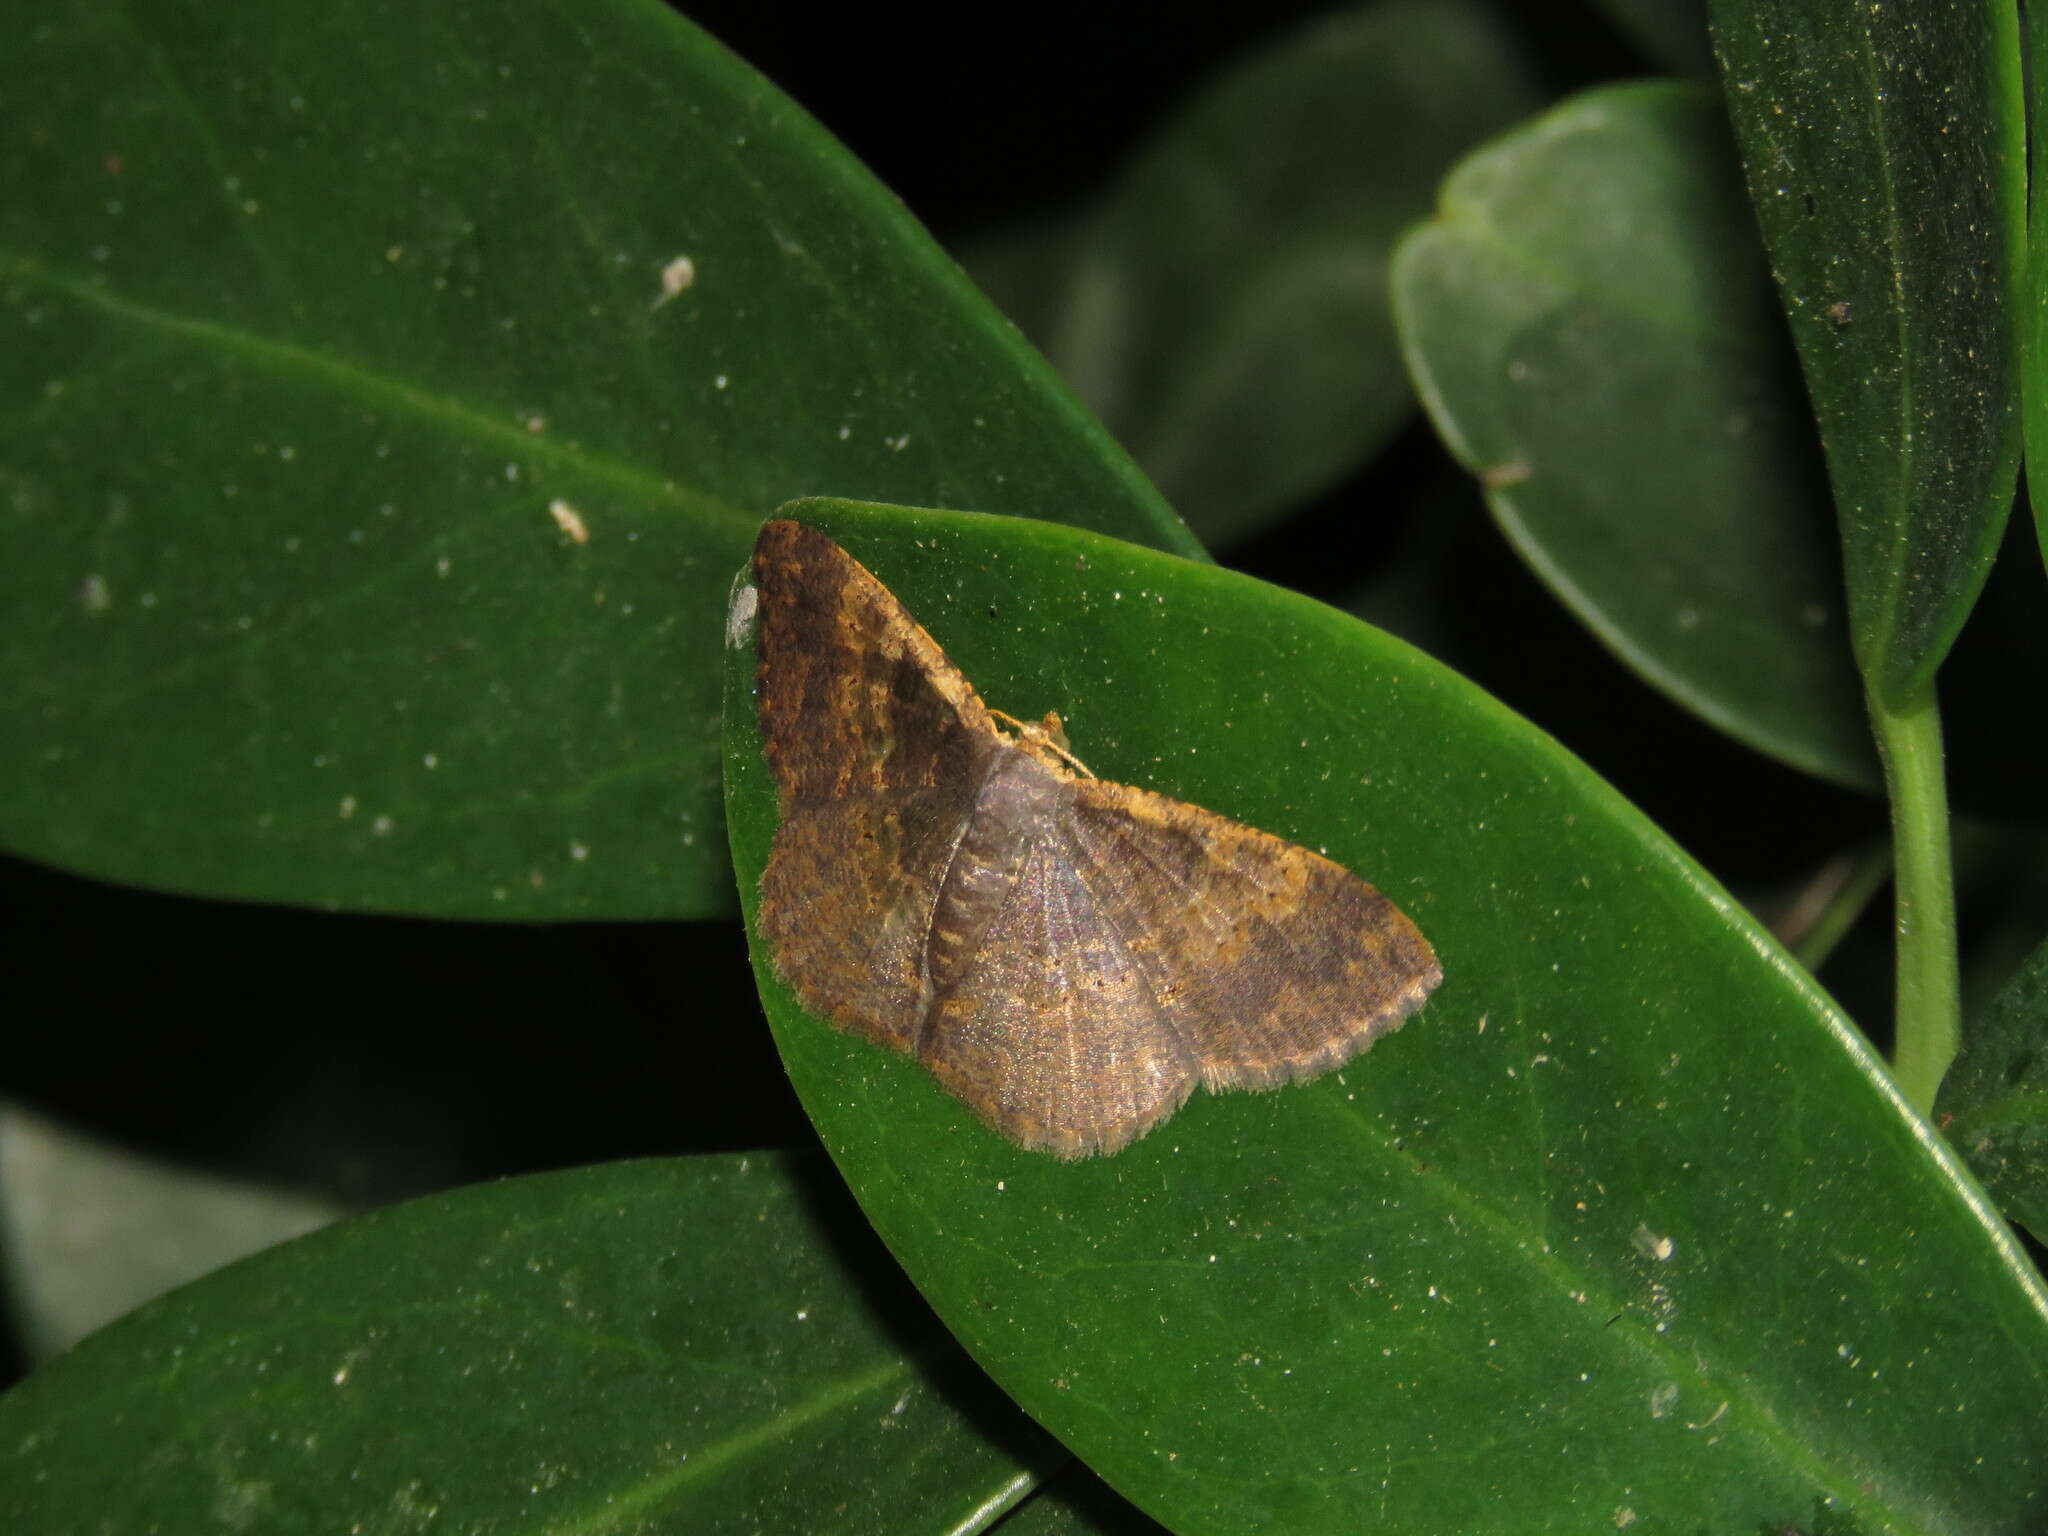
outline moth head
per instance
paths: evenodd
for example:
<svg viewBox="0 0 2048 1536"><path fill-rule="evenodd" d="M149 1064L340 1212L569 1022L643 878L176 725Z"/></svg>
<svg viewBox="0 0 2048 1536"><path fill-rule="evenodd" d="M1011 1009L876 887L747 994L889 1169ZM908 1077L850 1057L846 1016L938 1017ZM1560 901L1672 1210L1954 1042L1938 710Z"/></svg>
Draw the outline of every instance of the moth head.
<svg viewBox="0 0 2048 1536"><path fill-rule="evenodd" d="M1023 721L1000 711L991 710L990 714L1000 723L1009 726L1017 733L1019 747L1034 758L1050 767L1065 767L1086 777L1095 776L1071 751L1062 720L1057 711L1048 711L1040 722Z"/></svg>

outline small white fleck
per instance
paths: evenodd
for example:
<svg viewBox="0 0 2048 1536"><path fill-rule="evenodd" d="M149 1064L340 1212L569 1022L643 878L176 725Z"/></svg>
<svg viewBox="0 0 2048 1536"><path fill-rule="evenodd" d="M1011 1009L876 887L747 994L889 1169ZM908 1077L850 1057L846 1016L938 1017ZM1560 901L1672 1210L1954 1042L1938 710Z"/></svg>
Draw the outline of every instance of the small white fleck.
<svg viewBox="0 0 2048 1536"><path fill-rule="evenodd" d="M559 530L566 535L573 544L586 545L590 538L589 529L577 509L564 499L556 498L550 502L548 510Z"/></svg>
<svg viewBox="0 0 2048 1536"><path fill-rule="evenodd" d="M696 268L693 260L685 255L679 255L663 266L660 277L661 292L650 307L657 309L668 303L692 286L696 278Z"/></svg>
<svg viewBox="0 0 2048 1536"><path fill-rule="evenodd" d="M572 842L569 849L570 856L573 861L580 862L587 860L589 852L587 845Z"/></svg>
<svg viewBox="0 0 2048 1536"><path fill-rule="evenodd" d="M112 602L110 590L104 576L97 574L89 574L80 581L76 594L81 608L88 615L104 614L110 607Z"/></svg>
<svg viewBox="0 0 2048 1536"><path fill-rule="evenodd" d="M437 754L430 752L423 756L423 766L430 770L434 769L438 767L438 758Z"/></svg>
<svg viewBox="0 0 2048 1536"><path fill-rule="evenodd" d="M758 609L758 590L751 584L744 584L734 591L728 609L725 636L727 649L738 650L746 643L748 632Z"/></svg>
<svg viewBox="0 0 2048 1536"><path fill-rule="evenodd" d="M357 808L356 797L351 794L343 796L339 804L339 814L342 819L349 819L354 815Z"/></svg>
<svg viewBox="0 0 2048 1536"><path fill-rule="evenodd" d="M388 815L379 815L372 823L372 834L381 837L388 836L393 828L392 818Z"/></svg>

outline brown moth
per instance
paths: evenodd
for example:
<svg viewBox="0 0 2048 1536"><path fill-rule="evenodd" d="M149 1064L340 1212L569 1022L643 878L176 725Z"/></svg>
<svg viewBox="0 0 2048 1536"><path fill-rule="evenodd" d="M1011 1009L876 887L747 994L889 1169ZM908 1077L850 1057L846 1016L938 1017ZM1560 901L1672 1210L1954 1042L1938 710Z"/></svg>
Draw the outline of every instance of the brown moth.
<svg viewBox="0 0 2048 1536"><path fill-rule="evenodd" d="M1066 1157L1116 1152L1173 1113L1198 1081L1210 1089L1278 1087L1337 1068L1420 1007L1442 976L1430 944L1386 896L1325 857L1187 803L1090 776L1068 750L1058 715L1024 725L992 711L890 591L828 536L789 520L764 526L753 554L760 618L757 690L766 756L779 788L780 822L763 879L758 923L781 975L806 1007L841 1029L917 1058L948 1091L1017 1145Z"/></svg>

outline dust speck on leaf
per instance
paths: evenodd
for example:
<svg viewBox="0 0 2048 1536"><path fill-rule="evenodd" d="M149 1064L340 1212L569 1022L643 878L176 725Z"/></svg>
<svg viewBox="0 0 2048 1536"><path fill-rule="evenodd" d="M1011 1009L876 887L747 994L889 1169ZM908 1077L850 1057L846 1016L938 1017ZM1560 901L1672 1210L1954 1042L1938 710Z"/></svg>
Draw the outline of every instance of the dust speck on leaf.
<svg viewBox="0 0 2048 1536"><path fill-rule="evenodd" d="M555 498L550 502L548 510L558 529L577 545L588 544L590 537L588 527L578 510L563 498Z"/></svg>
<svg viewBox="0 0 2048 1536"><path fill-rule="evenodd" d="M649 307L657 309L670 302L693 285L697 276L695 262L688 255L678 255L663 266L660 277L661 292Z"/></svg>
<svg viewBox="0 0 2048 1536"><path fill-rule="evenodd" d="M1632 1242L1641 1256L1660 1262L1668 1262L1675 1256L1676 1246L1672 1237L1655 1233L1644 1224L1639 1224L1632 1235Z"/></svg>

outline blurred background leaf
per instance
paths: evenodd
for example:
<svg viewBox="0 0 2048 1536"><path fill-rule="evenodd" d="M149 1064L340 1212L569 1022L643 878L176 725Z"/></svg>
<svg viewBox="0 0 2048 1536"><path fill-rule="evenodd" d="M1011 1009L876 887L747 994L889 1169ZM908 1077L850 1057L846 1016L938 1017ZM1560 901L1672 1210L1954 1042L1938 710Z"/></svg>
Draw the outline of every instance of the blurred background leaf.
<svg viewBox="0 0 2048 1536"><path fill-rule="evenodd" d="M1216 79L1147 143L1089 216L969 248L966 265L1027 331L1206 541L1228 545L1331 486L1390 439L1412 407L1386 308L1387 265L1395 236L1428 208L1438 178L1460 152L1533 109L1538 90L1513 32L1495 11L1461 0L1387 0L1326 17Z"/></svg>
<svg viewBox="0 0 2048 1536"><path fill-rule="evenodd" d="M1438 949L1446 979L1424 1012L1341 1073L1269 1094L1198 1094L1174 1119L1116 1157L1064 1163L1004 1143L914 1065L801 1013L757 946L755 966L790 1076L865 1211L940 1315L1005 1390L1124 1495L1174 1530L1524 1531L1534 1508L1549 1520L1687 1522L1709 1509L1732 1530L1798 1524L1821 1498L1873 1530L2022 1529L2042 1479L2048 1298L1996 1214L1906 1110L1854 1028L1687 857L1560 747L1424 656L1332 610L1230 573L1048 525L814 500L786 510L842 539L922 620L991 705L1024 719L1059 709L1077 753L1102 777L1163 791L1316 848L1372 880L1412 916ZM759 758L750 645L728 665L729 825L749 902L776 823L773 787Z"/></svg>
<svg viewBox="0 0 2048 1536"><path fill-rule="evenodd" d="M9 1313L27 1351L38 1361L63 1352L89 1333L147 1301L236 1259L326 1225L350 1212L343 1204L141 1158L14 1105L0 1105L0 1260L4 1260Z"/></svg>
<svg viewBox="0 0 2048 1536"><path fill-rule="evenodd" d="M1869 789L1879 778L1842 613L1840 561L1813 450L1812 425L1768 290L1724 120L1705 91L1670 83L1610 86L1576 97L1471 155L1444 184L1436 217L1404 240L1395 265L1395 308L1411 369L1441 437L1481 482L1504 533L1565 604L1644 678L1722 730L1803 770Z"/></svg>

